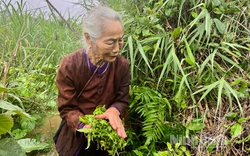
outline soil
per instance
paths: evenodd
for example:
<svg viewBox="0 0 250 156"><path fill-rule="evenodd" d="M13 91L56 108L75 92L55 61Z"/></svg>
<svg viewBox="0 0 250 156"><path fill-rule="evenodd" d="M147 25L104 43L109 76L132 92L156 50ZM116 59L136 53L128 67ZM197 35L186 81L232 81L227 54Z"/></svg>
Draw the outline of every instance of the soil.
<svg viewBox="0 0 250 156"><path fill-rule="evenodd" d="M31 155L34 156L58 156L57 152L56 152L54 144L52 139L54 135L60 124L61 120L60 116L57 115L44 119L44 123L40 126L34 130L29 134L25 137L32 138L33 138L37 135L41 135L40 141L43 142L45 142L51 144L52 148L50 151L43 152L43 151L32 152Z"/></svg>

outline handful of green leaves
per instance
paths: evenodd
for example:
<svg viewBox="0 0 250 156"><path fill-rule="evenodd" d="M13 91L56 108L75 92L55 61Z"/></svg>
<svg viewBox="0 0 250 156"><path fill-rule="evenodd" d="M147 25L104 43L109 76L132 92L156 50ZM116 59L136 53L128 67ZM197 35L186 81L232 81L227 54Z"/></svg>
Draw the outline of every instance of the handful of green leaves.
<svg viewBox="0 0 250 156"><path fill-rule="evenodd" d="M127 144L127 143L124 139L117 135L116 131L113 129L108 121L103 119L95 119L95 116L104 113L106 110L105 106L97 106L95 110L92 115L86 115L83 117L79 117L79 121L83 123L91 126L91 128L83 128L78 130L79 132L83 132L86 134L87 142L87 146L86 150L90 146L91 142L95 141L97 145L97 149L106 150L107 150L110 155L114 156L115 154L119 155L118 150L123 150Z"/></svg>

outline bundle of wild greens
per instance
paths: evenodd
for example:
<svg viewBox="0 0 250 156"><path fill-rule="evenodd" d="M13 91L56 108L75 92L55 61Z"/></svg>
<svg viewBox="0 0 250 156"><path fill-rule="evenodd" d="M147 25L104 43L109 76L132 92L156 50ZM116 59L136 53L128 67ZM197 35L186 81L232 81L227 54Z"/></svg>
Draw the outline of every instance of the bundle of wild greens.
<svg viewBox="0 0 250 156"><path fill-rule="evenodd" d="M106 150L110 155L114 156L115 154L119 155L118 150L123 150L127 144L125 140L117 135L116 131L113 129L108 121L103 119L95 119L95 116L104 113L106 110L106 108L101 106L97 106L95 110L92 115L86 115L83 117L79 117L80 122L84 123L86 126L87 124L91 126L91 128L83 128L78 130L79 132L83 132L86 134L87 142L87 146L86 150L90 146L91 142L95 141L97 145L97 149Z"/></svg>

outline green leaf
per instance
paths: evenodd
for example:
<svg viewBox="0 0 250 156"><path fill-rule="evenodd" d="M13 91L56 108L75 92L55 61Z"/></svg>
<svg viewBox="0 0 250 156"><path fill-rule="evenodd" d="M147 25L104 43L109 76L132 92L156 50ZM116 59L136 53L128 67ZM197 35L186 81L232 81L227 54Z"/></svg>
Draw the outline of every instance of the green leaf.
<svg viewBox="0 0 250 156"><path fill-rule="evenodd" d="M189 64L193 66L194 66L193 62L188 58L183 59Z"/></svg>
<svg viewBox="0 0 250 156"><path fill-rule="evenodd" d="M218 93L217 97L218 97L217 101L217 105L215 113L216 116L219 109L220 105L222 102L221 103L222 99L221 101L222 97L221 99L224 84L225 82L224 78L220 78L222 79L218 81L220 81L218 88Z"/></svg>
<svg viewBox="0 0 250 156"><path fill-rule="evenodd" d="M198 21L203 18L204 18L206 14L206 10L203 9L197 17L196 13L193 12L191 13L194 18L195 16L195 18L190 24L190 28L194 26L196 24L198 24Z"/></svg>
<svg viewBox="0 0 250 156"><path fill-rule="evenodd" d="M175 29L174 30L172 33L173 38L176 39L180 34L182 30L182 29L183 28L179 27Z"/></svg>
<svg viewBox="0 0 250 156"><path fill-rule="evenodd" d="M19 107L12 104L6 101L0 100L0 108L4 109L5 110L11 111L18 114L19 115L23 116L31 118L30 117L30 115L25 112Z"/></svg>
<svg viewBox="0 0 250 156"><path fill-rule="evenodd" d="M231 128L230 134L232 138L235 138L239 136L242 132L242 127L239 123L235 123L237 124L234 124Z"/></svg>
<svg viewBox="0 0 250 156"><path fill-rule="evenodd" d="M1 140L0 141L0 155L3 156L25 156L25 153L20 146L14 139L10 138L5 138Z"/></svg>
<svg viewBox="0 0 250 156"><path fill-rule="evenodd" d="M7 91L7 87L6 89L0 82L0 93Z"/></svg>
<svg viewBox="0 0 250 156"><path fill-rule="evenodd" d="M92 129L88 128L80 128L82 129L78 129L77 131L85 133L89 133L92 132Z"/></svg>
<svg viewBox="0 0 250 156"><path fill-rule="evenodd" d="M133 42L132 36L129 36L127 40L127 43L129 47L129 51L130 63L131 64L130 69L131 81L133 81L134 77L134 66L135 62L134 55L135 51L134 53Z"/></svg>
<svg viewBox="0 0 250 156"><path fill-rule="evenodd" d="M16 142L21 146L22 150L26 152L27 153L32 152L30 151L41 150L48 148L49 146L50 145L46 143L42 143L35 140L37 139L25 138L26 139L21 139Z"/></svg>
<svg viewBox="0 0 250 156"><path fill-rule="evenodd" d="M187 150L185 146L180 146L179 149L184 152L188 151Z"/></svg>
<svg viewBox="0 0 250 156"><path fill-rule="evenodd" d="M21 117L21 121L20 122L22 129L24 129L28 132L31 132L34 128L35 130L36 122L36 118L34 117L29 118Z"/></svg>
<svg viewBox="0 0 250 156"><path fill-rule="evenodd" d="M243 123L244 121L244 124L247 120L247 119L243 117L239 119L238 120L239 123Z"/></svg>
<svg viewBox="0 0 250 156"><path fill-rule="evenodd" d="M13 123L13 119L10 115L4 114L0 114L0 135L4 134L10 131L13 126L14 122Z"/></svg>
<svg viewBox="0 0 250 156"><path fill-rule="evenodd" d="M205 90L207 90L205 92L200 99L198 103L201 102L202 98L203 99L207 96L210 91L214 89L219 85L220 81L217 81L207 86L205 86L199 90L197 90L194 94L193 92L194 95Z"/></svg>
<svg viewBox="0 0 250 156"><path fill-rule="evenodd" d="M216 145L216 143L212 143L208 145L210 146L207 147L207 151L211 152L215 147Z"/></svg>
<svg viewBox="0 0 250 156"><path fill-rule="evenodd" d="M187 51L187 55L188 59L187 57L188 60L185 59L187 62L188 63L193 66L195 66L196 62L195 61L195 57L194 57L189 45L187 41L186 42L186 38L184 38L185 46Z"/></svg>
<svg viewBox="0 0 250 156"><path fill-rule="evenodd" d="M167 141L167 146L169 151L173 151L172 145L168 142Z"/></svg>
<svg viewBox="0 0 250 156"><path fill-rule="evenodd" d="M191 14L193 18L195 18L199 15L197 13L192 11Z"/></svg>
<svg viewBox="0 0 250 156"><path fill-rule="evenodd" d="M222 2L219 0L213 0L214 5L217 6L221 5Z"/></svg>
<svg viewBox="0 0 250 156"><path fill-rule="evenodd" d="M15 129L11 132L12 134L16 140L20 139L26 136L27 134L27 130L25 129Z"/></svg>
<svg viewBox="0 0 250 156"><path fill-rule="evenodd" d="M178 141L175 145L175 149L178 149L180 147L180 143Z"/></svg>
<svg viewBox="0 0 250 156"><path fill-rule="evenodd" d="M158 88L160 83L163 78L163 77L167 72L169 70L170 66L169 64L172 62L173 58L173 56L169 54L166 59L166 60L163 65L164 65L159 78L158 77L157 88ZM174 46L172 46L171 49L172 50L170 51L175 51ZM175 52L172 52L173 53Z"/></svg>
<svg viewBox="0 0 250 156"><path fill-rule="evenodd" d="M206 36L209 37L211 33L211 26L213 22L213 21L210 16L209 12L206 10L205 13L206 11L205 18L205 24Z"/></svg>
<svg viewBox="0 0 250 156"><path fill-rule="evenodd" d="M198 122L194 121L193 122L189 123L191 122L187 123L186 128L190 130L196 131L201 130L205 127L205 124L203 123Z"/></svg>
<svg viewBox="0 0 250 156"><path fill-rule="evenodd" d="M238 117L238 115L239 114L230 112L227 114L226 115L227 120L229 120L234 119Z"/></svg>
<svg viewBox="0 0 250 156"><path fill-rule="evenodd" d="M98 115L103 114L106 110L105 105L101 106L102 105L98 105L95 110L94 109L93 115Z"/></svg>
<svg viewBox="0 0 250 156"><path fill-rule="evenodd" d="M225 145L229 145L233 142L229 140L225 140Z"/></svg>
<svg viewBox="0 0 250 156"><path fill-rule="evenodd" d="M109 154L113 155L118 153L118 148L121 152L124 149L127 143L126 142L123 138L119 137L115 130L113 129L108 121L103 119L96 119L95 116L100 114L104 113L106 109L105 106L98 105L94 111L93 114L89 114L82 117L80 115L79 119L81 123L87 124L91 126L91 128L82 128L77 130L77 131L87 133L86 137L87 139L87 147L85 148L89 148L92 141L96 142L97 144L97 149L107 150L109 148L113 149L108 151Z"/></svg>
<svg viewBox="0 0 250 156"><path fill-rule="evenodd" d="M145 52L144 51L141 44L138 42L137 43L138 49L143 59L147 65L153 75L153 72L148 60L148 59ZM157 39L159 38L158 36Z"/></svg>
<svg viewBox="0 0 250 156"><path fill-rule="evenodd" d="M230 93L231 95L232 93L237 102L238 106L239 109L242 115L244 114L243 111L242 107L237 95L237 91L232 88L228 83L225 83L224 86L225 90L227 93L228 97L232 98L231 97ZM233 100L228 101L230 102L230 106L232 109L232 105L231 107L232 103L231 105L232 101Z"/></svg>
<svg viewBox="0 0 250 156"><path fill-rule="evenodd" d="M152 43L153 43L159 40L160 39L162 38L159 36L152 36L154 37L149 37L144 39L142 42L143 44Z"/></svg>
<svg viewBox="0 0 250 156"><path fill-rule="evenodd" d="M250 132L247 137L246 137L241 140L236 141L237 144L240 144L244 142L249 142L250 140Z"/></svg>
<svg viewBox="0 0 250 156"><path fill-rule="evenodd" d="M224 34L225 28L226 28L225 24L218 19L216 18L214 18L215 25L219 32L219 33Z"/></svg>

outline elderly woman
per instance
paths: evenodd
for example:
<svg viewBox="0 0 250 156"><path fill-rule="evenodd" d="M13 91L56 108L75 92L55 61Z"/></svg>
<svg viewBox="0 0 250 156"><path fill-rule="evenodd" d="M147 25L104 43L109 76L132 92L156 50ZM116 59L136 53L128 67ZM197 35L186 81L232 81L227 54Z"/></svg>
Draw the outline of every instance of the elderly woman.
<svg viewBox="0 0 250 156"><path fill-rule="evenodd" d="M85 47L67 55L61 61L57 75L56 82L59 91L58 96L58 108L61 118L67 122L63 126L57 140L56 149L60 156L76 156L80 155L95 156L93 155L104 156L109 154L105 151L96 150L96 145L92 144L90 148L86 149L87 142L85 137L77 132L77 129L84 127L89 128L89 125L85 125L79 122L79 116L83 116L87 114L92 114L98 104L107 108L106 112L95 117L99 119L105 119L109 121L113 129L115 129L118 135L123 138L127 137L121 118L123 115L128 105L130 76L129 73L129 64L127 60L119 54L119 50L123 47L123 27L121 18L119 14L110 8L102 6L98 6L90 10L83 20L83 31Z"/></svg>

